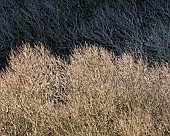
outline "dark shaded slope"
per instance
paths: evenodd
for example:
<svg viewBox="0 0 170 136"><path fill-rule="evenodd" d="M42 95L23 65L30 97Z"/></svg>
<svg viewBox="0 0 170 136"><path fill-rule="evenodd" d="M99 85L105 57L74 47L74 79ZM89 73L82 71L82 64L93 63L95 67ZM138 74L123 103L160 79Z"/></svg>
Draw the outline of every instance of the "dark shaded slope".
<svg viewBox="0 0 170 136"><path fill-rule="evenodd" d="M102 46L118 55L122 55L122 53L132 50L141 54L142 57L150 62L170 62L170 4L169 0L148 0L144 2L141 0L121 0L123 1L115 0L98 0L94 1L86 0L41 0L37 1L29 0L1 0L0 5L0 67L3 68L7 65L7 57L10 50L21 45L21 41L33 43L42 42L49 48L50 48L53 54L62 56L64 58L69 59L69 55L71 54L75 46L83 46L85 42L90 43L96 43L100 46Z"/></svg>

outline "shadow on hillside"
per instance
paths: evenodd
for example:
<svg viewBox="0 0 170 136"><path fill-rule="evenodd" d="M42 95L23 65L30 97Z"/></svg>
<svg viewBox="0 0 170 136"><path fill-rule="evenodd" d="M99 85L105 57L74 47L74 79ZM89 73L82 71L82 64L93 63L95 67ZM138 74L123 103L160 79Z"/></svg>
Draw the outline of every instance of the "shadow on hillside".
<svg viewBox="0 0 170 136"><path fill-rule="evenodd" d="M46 47L50 49L54 55L61 57L69 62L69 58L75 47L83 47L85 43L96 44L103 47L109 51L114 52L117 56L121 56L125 52L133 51L140 54L141 57L150 63L159 62L159 63L166 62L170 63L170 2L167 0L147 0L144 2L141 0L126 0L114 2L111 0L106 1L104 0L97 0L92 2L87 0L75 0L73 3L68 0L63 1L47 0L38 1L36 2L24 0L20 1L10 0L2 0L0 3L1 18L0 19L1 23L0 28L0 66L1 70L8 66L7 62L9 53L11 49L15 49L22 45L21 42L30 42L32 45L38 41L44 43Z"/></svg>

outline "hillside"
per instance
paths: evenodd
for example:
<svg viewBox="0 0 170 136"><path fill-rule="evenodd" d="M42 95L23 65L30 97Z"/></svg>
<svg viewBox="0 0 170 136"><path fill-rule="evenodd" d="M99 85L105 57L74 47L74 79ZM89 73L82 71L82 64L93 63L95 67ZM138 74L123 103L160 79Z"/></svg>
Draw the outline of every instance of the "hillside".
<svg viewBox="0 0 170 136"><path fill-rule="evenodd" d="M170 0L93 0L5 0L0 0L0 136L88 136L170 136Z"/></svg>

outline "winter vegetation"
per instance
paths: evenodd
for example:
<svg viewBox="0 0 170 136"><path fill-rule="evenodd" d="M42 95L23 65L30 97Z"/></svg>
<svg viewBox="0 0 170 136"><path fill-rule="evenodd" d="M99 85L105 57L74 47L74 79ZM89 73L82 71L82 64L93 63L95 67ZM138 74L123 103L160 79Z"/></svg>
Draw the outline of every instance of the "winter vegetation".
<svg viewBox="0 0 170 136"><path fill-rule="evenodd" d="M97 0L93 1L89 0L19 0L1 0L0 3L0 106L0 136L75 136L101 136L170 136L170 27L170 0Z"/></svg>
<svg viewBox="0 0 170 136"><path fill-rule="evenodd" d="M0 128L2 134L19 136L28 135L33 136L44 135L109 135L132 136L150 135L153 136L168 136L170 133L170 90L169 92L170 84L170 70L167 65L159 66L152 68L148 68L146 63L140 59L135 62L133 55L125 54L119 59L105 50L94 46L81 49L75 49L73 55L70 60L70 64L65 63L61 59L53 57L41 44L32 49L29 44L25 44L17 53L11 52L9 64L10 68L3 72L0 79L1 83L0 97L1 117Z"/></svg>

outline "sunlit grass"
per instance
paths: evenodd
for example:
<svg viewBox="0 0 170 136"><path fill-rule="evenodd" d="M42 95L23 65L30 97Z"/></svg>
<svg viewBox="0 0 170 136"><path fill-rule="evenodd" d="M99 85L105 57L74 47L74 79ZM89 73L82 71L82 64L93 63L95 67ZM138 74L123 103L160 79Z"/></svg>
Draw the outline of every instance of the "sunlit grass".
<svg viewBox="0 0 170 136"><path fill-rule="evenodd" d="M25 44L18 54L12 51L9 62L10 68L9 68L1 74L0 83L0 135L17 135L21 136L26 135L34 136L43 135L104 135L127 136L139 136L143 135L158 136L170 136L170 70L165 64L161 67L157 66L153 68L148 68L146 63L139 59L136 63L132 54L125 54L119 59L105 50L91 45L82 49L75 49L69 65L58 58L54 58L41 44L35 48L31 48L29 44Z"/></svg>

